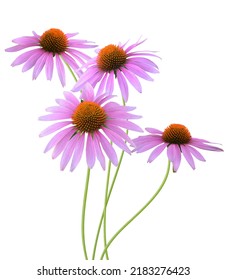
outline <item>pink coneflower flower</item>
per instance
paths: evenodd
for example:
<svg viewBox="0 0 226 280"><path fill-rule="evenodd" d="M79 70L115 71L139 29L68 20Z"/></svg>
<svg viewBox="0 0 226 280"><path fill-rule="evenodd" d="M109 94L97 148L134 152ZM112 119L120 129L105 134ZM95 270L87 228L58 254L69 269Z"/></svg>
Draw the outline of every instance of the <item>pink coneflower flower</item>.
<svg viewBox="0 0 226 280"><path fill-rule="evenodd" d="M122 45L116 45L110 44L99 50L98 55L94 58L90 60L87 64L88 69L84 72L72 90L73 91L78 91L82 89L83 85L87 82L91 83L94 88L99 81L99 85L97 95L102 93L103 91L109 94L112 94L114 87L114 78L116 78L124 100L126 102L128 99L128 85L127 80L138 92L142 92L142 88L138 77L142 78L146 80L153 81L153 78L146 72L153 73L158 73L158 66L152 61L145 57L147 56L158 57L150 51L134 51L133 49L147 40L139 41L139 39L136 43L126 47L126 43Z"/></svg>
<svg viewBox="0 0 226 280"><path fill-rule="evenodd" d="M158 157L163 150L167 147L167 154L168 158L173 164L173 171L176 172L180 166L181 158L181 154L183 154L186 160L193 169L195 169L194 157L201 161L205 161L204 157L200 153L196 148L213 151L224 151L220 148L216 147L210 144L215 144L206 140L192 137L188 129L184 125L178 124L170 124L163 132L157 129L153 128L145 128L151 135L141 136L133 140L136 148L135 149L136 152L140 153L156 147L152 152L148 158L148 162L151 162Z"/></svg>
<svg viewBox="0 0 226 280"><path fill-rule="evenodd" d="M25 52L15 59L11 65L14 66L24 64L22 70L24 72L32 68L33 66L33 79L36 79L42 70L45 65L46 79L51 81L53 73L54 60L55 58L56 67L62 86L65 86L65 73L64 66L62 60L64 60L79 76L82 72L78 71L79 67L90 59L90 57L76 49L85 48L92 48L98 46L89 43L93 43L87 40L73 39L70 38L78 34L79 33L70 33L64 34L60 29L51 28L43 33L41 36L37 34L33 31L33 36L25 36L12 40L12 42L17 44L17 45L6 49L5 51L10 52L15 52L24 49L29 48L33 48L30 50Z"/></svg>
<svg viewBox="0 0 226 280"><path fill-rule="evenodd" d="M47 110L50 114L40 117L40 120L49 121L58 121L41 132L40 136L45 136L52 133L57 132L47 145L45 151L46 152L54 147L52 158L54 159L62 153L60 166L63 171L71 159L71 165L70 170L73 171L81 159L84 149L86 149L86 160L89 168L93 167L97 158L104 170L105 168L105 153L110 160L114 165L118 164L117 154L110 142L114 143L121 149L130 154L131 152L125 143L125 141L133 145L132 141L123 129L138 131L143 131L140 127L128 119L137 119L141 117L130 113L135 107L122 106L114 102L107 102L113 97L105 94L94 97L94 90L88 83L83 90L81 96L81 101L70 92L64 92L65 99L57 99L58 106L47 108Z"/></svg>

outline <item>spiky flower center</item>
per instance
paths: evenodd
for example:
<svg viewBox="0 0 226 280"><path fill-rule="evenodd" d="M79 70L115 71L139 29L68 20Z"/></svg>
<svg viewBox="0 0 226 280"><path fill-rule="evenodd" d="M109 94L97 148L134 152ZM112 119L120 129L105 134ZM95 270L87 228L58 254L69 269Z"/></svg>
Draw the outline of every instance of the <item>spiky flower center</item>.
<svg viewBox="0 0 226 280"><path fill-rule="evenodd" d="M109 45L101 49L98 54L97 60L97 64L100 69L106 72L110 72L110 71L119 69L125 64L127 56L125 51L120 47L112 44Z"/></svg>
<svg viewBox="0 0 226 280"><path fill-rule="evenodd" d="M182 144L186 144L190 141L191 137L191 135L188 129L184 125L178 124L170 124L164 131L162 137L165 142L172 144L178 144L178 145Z"/></svg>
<svg viewBox="0 0 226 280"><path fill-rule="evenodd" d="M55 53L59 54L63 52L67 49L68 45L68 41L67 37L61 30L53 28L50 29L44 32L40 38L40 44L43 49L48 52L52 52L54 55Z"/></svg>
<svg viewBox="0 0 226 280"><path fill-rule="evenodd" d="M86 132L91 133L95 131L100 129L105 123L107 116L104 109L98 104L94 102L88 101L82 101L77 107L72 116L72 121L73 123L80 132Z"/></svg>

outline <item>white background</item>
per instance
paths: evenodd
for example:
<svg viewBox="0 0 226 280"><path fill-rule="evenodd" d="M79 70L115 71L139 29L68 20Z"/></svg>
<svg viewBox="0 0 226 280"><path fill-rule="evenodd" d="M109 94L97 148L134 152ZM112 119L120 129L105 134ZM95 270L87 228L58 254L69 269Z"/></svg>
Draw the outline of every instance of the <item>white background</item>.
<svg viewBox="0 0 226 280"><path fill-rule="evenodd" d="M72 174L67 168L64 172L59 170L59 159L51 160L51 153L44 154L43 151L50 138L38 138L39 133L49 124L37 120L39 116L45 114L45 108L55 104L54 99L62 96L63 91L55 71L52 82L46 81L44 71L36 81L32 81L32 72L21 73L21 65L13 68L9 65L20 53L5 53L4 49L13 45L10 40L21 36L30 35L33 29L40 35L50 28L60 28L64 33L80 32L77 38L95 41L101 47L111 43L115 44L129 40L132 44L141 36L148 39L139 49L158 50L162 60L156 61L160 68L160 74L155 76L155 82L142 81L143 93L139 94L131 88L128 104L138 107L136 112L144 117L136 123L144 128L149 127L163 129L171 123L181 123L188 127L193 137L202 138L225 145L226 141L225 124L226 113L224 96L226 89L226 56L225 29L226 23L224 1L166 1L141 0L137 1L90 1L38 1L16 0L2 3L1 10L1 61L0 65L1 83L0 119L1 123L0 216L0 278L5 280L12 279L80 279L72 276L37 276L37 269L42 267L51 268L60 266L64 268L88 267L94 264L98 268L109 267L127 269L128 273L120 279L148 279L152 276L129 276L130 266L191 266L191 275L182 279L226 279L226 231L225 222L226 206L225 153L201 151L206 159L205 163L196 161L197 168L194 172L183 158L179 171L175 175L171 172L165 187L150 207L118 237L109 249L110 261L84 262L80 233L81 210L86 171L86 165L84 159ZM159 185L164 175L167 163L165 152L151 164L146 163L149 153L142 154L130 156L126 155L108 207L108 233L109 237L149 199ZM97 164L92 171L87 210L87 249L90 257L97 225L103 204L106 173ZM66 90L70 90L74 83L68 71ZM179 279L179 276L157 276L153 279ZM99 244L102 249L102 236ZM97 256L102 252L99 248ZM94 55L90 49L89 54Z"/></svg>

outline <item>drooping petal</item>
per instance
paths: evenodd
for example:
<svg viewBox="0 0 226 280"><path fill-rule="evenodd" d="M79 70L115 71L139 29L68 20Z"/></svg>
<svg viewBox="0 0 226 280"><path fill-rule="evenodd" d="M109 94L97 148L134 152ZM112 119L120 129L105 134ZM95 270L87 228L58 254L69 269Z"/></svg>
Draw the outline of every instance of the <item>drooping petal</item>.
<svg viewBox="0 0 226 280"><path fill-rule="evenodd" d="M72 129L63 137L62 138L59 142L58 141L54 149L52 154L52 158L54 159L60 155L64 150L67 144L71 138L75 131L73 127L69 127Z"/></svg>
<svg viewBox="0 0 226 280"><path fill-rule="evenodd" d="M81 90L87 82L91 82L89 81L94 78L97 75L99 75L99 69L95 66L91 67L79 78L79 79L77 83L76 83L72 89L72 91L76 91L74 92Z"/></svg>
<svg viewBox="0 0 226 280"><path fill-rule="evenodd" d="M206 161L204 157L202 156L200 152L191 146L188 145L186 146L187 148L193 156L195 156L198 160L202 161Z"/></svg>
<svg viewBox="0 0 226 280"><path fill-rule="evenodd" d="M90 169L93 168L93 167L95 163L96 156L95 151L94 144L91 134L88 134L87 138L86 149L86 158L87 164Z"/></svg>
<svg viewBox="0 0 226 280"><path fill-rule="evenodd" d="M127 133L120 128L116 126L111 126L113 125L106 124L106 127L111 130L118 134L119 136L127 142L131 144L132 146L133 144L133 142L130 138Z"/></svg>
<svg viewBox="0 0 226 280"><path fill-rule="evenodd" d="M194 141L192 138L191 141L188 143L191 145L201 149L213 151L217 151L218 152L223 151L223 149L210 145L203 143L205 142L198 141Z"/></svg>
<svg viewBox="0 0 226 280"><path fill-rule="evenodd" d="M177 172L178 169L180 165L181 161L181 153L180 149L178 145L174 145L174 152L175 154L173 164L173 171L176 172Z"/></svg>
<svg viewBox="0 0 226 280"><path fill-rule="evenodd" d="M167 148L167 153L168 159L172 162L174 162L175 156L175 145L178 145L176 144L170 144Z"/></svg>
<svg viewBox="0 0 226 280"><path fill-rule="evenodd" d="M85 135L83 134L78 134L79 137L75 140L78 140L76 141L76 145L74 149L74 152L71 164L70 171L73 171L76 167L80 161L83 153L85 140Z"/></svg>
<svg viewBox="0 0 226 280"><path fill-rule="evenodd" d="M46 52L42 54L40 58L36 61L33 72L33 74L32 78L35 80L38 76L42 70L45 64L48 54L48 52L47 54Z"/></svg>
<svg viewBox="0 0 226 280"><path fill-rule="evenodd" d="M117 155L115 151L112 146L105 137L104 135L99 132L96 132L96 134L100 143L109 159L116 167L118 164L118 160Z"/></svg>
<svg viewBox="0 0 226 280"><path fill-rule="evenodd" d="M61 55L64 61L73 69L76 74L79 72L79 66L73 58L66 53L62 53ZM82 74L82 73L83 72L79 73Z"/></svg>
<svg viewBox="0 0 226 280"><path fill-rule="evenodd" d="M195 165L194 160L192 156L190 151L188 150L186 145L181 145L181 149L184 156L186 160L192 168L193 169L195 169Z"/></svg>
<svg viewBox="0 0 226 280"><path fill-rule="evenodd" d="M129 70L138 76L144 79L149 81L153 81L153 78L146 73L143 69L138 66L131 63L127 63L126 65Z"/></svg>
<svg viewBox="0 0 226 280"><path fill-rule="evenodd" d="M122 94L122 96L125 102L129 101L128 100L128 85L124 76L122 76L124 75L120 73L122 72L118 70L117 72L117 76L118 84Z"/></svg>
<svg viewBox="0 0 226 280"><path fill-rule="evenodd" d="M139 67L145 71L152 73L159 73L158 66L152 61L146 58L137 57L135 58L130 58L128 61L129 64L131 64L135 65Z"/></svg>
<svg viewBox="0 0 226 280"><path fill-rule="evenodd" d="M66 136L69 135L71 136L73 134L74 128L72 127L68 127L70 128L65 128L65 129L59 132L50 140L45 149L44 152L45 153L49 151L51 149L62 139ZM42 135L42 132L41 133Z"/></svg>
<svg viewBox="0 0 226 280"><path fill-rule="evenodd" d="M141 145L136 145L136 141L135 140L133 141L135 145L135 151L138 153L140 153L148 150L163 143L164 142L160 139L155 139L157 140L152 140L152 141L147 143L147 141L145 144Z"/></svg>
<svg viewBox="0 0 226 280"><path fill-rule="evenodd" d="M105 88L107 94L111 95L114 89L114 73L115 72L111 71L108 76L106 84L106 90Z"/></svg>
<svg viewBox="0 0 226 280"><path fill-rule="evenodd" d="M98 88L97 95L98 96L104 93L104 90L105 88L108 75L106 72L103 76L103 78L102 78Z"/></svg>
<svg viewBox="0 0 226 280"><path fill-rule="evenodd" d="M140 82L136 76L131 72L127 70L125 69L127 68L123 68L122 71L127 79L130 83L137 91L141 93L142 91L141 83Z"/></svg>
<svg viewBox="0 0 226 280"><path fill-rule="evenodd" d="M153 150L148 159L149 164L150 163L156 159L163 151L166 147L167 145L168 144L164 143L160 145Z"/></svg>
<svg viewBox="0 0 226 280"><path fill-rule="evenodd" d="M20 55L15 59L11 65L11 66L15 66L25 63L32 55L37 54L40 56L40 52L39 51L35 49L36 50L31 50L24 53Z"/></svg>
<svg viewBox="0 0 226 280"><path fill-rule="evenodd" d="M139 132L143 132L143 130L137 125L136 124L126 120L121 119L113 120L112 119L107 121L112 125L114 125L122 127L126 129L135 131Z"/></svg>
<svg viewBox="0 0 226 280"><path fill-rule="evenodd" d="M107 137L115 144L120 148L125 151L129 154L131 154L131 151L130 150L122 139L115 133L114 132L114 131L104 128L103 129L103 130Z"/></svg>
<svg viewBox="0 0 226 280"><path fill-rule="evenodd" d="M96 133L94 133L93 138L94 145L97 158L101 165L104 171L106 169L105 158L101 149L100 144L98 140L98 136L97 138Z"/></svg>
<svg viewBox="0 0 226 280"><path fill-rule="evenodd" d="M67 143L63 152L62 155L60 163L60 169L63 171L67 165L71 158L73 154L74 149L76 145L76 141L79 136L77 135L76 135L70 139Z"/></svg>
<svg viewBox="0 0 226 280"><path fill-rule="evenodd" d="M23 66L22 71L23 72L25 72L32 68L36 63L40 57L43 53L43 51L38 52L38 51L36 52L32 55L31 56L25 63Z"/></svg>
<svg viewBox="0 0 226 280"><path fill-rule="evenodd" d="M49 53L47 57L46 58L45 68L46 70L46 76L47 80L51 80L52 79L53 71L53 67L54 63L53 62L53 58L52 53Z"/></svg>
<svg viewBox="0 0 226 280"><path fill-rule="evenodd" d="M64 87L66 83L65 78L65 70L62 62L58 54L55 55L56 61L56 66L58 75L61 83L63 87Z"/></svg>

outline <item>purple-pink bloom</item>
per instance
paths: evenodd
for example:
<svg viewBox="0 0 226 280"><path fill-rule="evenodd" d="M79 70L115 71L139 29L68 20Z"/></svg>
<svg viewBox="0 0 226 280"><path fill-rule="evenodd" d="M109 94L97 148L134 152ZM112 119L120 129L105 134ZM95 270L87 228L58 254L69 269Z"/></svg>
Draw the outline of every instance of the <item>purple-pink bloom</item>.
<svg viewBox="0 0 226 280"><path fill-rule="evenodd" d="M75 72L79 76L83 73L79 68L90 59L90 57L77 49L84 48L92 48L98 45L93 45L91 41L84 40L78 39L70 39L79 33L70 33L64 34L60 29L51 28L43 33L41 36L37 34L33 30L33 36L24 36L11 41L17 45L6 49L5 51L10 52L16 52L24 49L31 48L31 49L20 55L15 59L11 65L15 66L23 64L22 72L28 71L29 69L33 68L33 74L32 78L35 79L38 77L44 66L47 80L51 80L53 74L54 62L55 60L56 67L61 84L65 87L65 71L63 61L69 65Z"/></svg>
<svg viewBox="0 0 226 280"><path fill-rule="evenodd" d="M224 150L212 145L215 144L203 139L195 138L191 137L189 130L183 125L179 124L170 124L163 132L157 129L153 128L145 128L151 135L140 136L133 140L135 147L135 151L138 153L144 152L150 149L155 148L151 153L148 159L150 163L158 157L163 151L163 150L167 149L167 154L168 158L173 164L173 171L176 172L180 166L181 158L181 154L182 154L191 167L195 169L194 157L201 161L205 161L204 157L200 153L196 148L219 152Z"/></svg>
<svg viewBox="0 0 226 280"><path fill-rule="evenodd" d="M141 132L141 128L129 120L141 118L129 112L135 109L135 107L123 106L109 100L114 97L109 95L104 94L97 96L94 95L94 91L91 85L87 84L84 88L81 95L81 99L79 99L70 92L64 92L65 99L56 99L57 105L46 109L50 114L38 118L44 121L57 121L40 133L40 137L56 133L46 146L45 151L46 152L53 148L52 158L54 159L62 153L60 167L63 171L71 159L71 165L70 170L73 171L81 160L82 155L85 149L87 165L90 169L94 166L96 159L99 161L103 169L105 169L105 154L114 165L118 165L118 160L116 152L111 142L131 155L131 152L126 143L127 142L133 145L132 141L124 130L131 130Z"/></svg>
<svg viewBox="0 0 226 280"><path fill-rule="evenodd" d="M98 55L89 61L86 65L87 69L81 76L78 81L73 88L72 91L78 91L82 89L86 82L90 82L94 88L99 82L97 94L98 95L104 92L112 94L114 87L114 79L117 79L120 90L122 95L125 102L127 102L129 93L128 86L128 81L138 92L142 92L141 84L138 77L149 81L153 81L153 79L148 73L154 74L159 72L158 67L153 61L147 58L149 56L153 57L157 57L153 52L149 51L134 51L134 48L142 44L145 40L141 41L139 40L133 44L126 47L126 43L122 45L117 45L110 44L99 50Z"/></svg>

